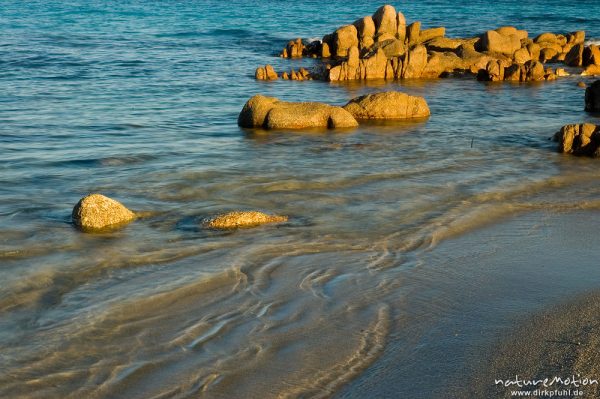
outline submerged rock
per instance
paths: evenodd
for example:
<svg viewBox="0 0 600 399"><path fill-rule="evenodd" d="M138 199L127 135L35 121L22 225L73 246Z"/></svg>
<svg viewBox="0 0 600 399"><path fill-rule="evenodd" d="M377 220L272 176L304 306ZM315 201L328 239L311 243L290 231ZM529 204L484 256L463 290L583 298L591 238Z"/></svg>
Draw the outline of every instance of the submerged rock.
<svg viewBox="0 0 600 399"><path fill-rule="evenodd" d="M425 99L421 97L411 96L405 93L393 91L370 94L358 97L351 100L343 107L357 119L408 119L428 117L431 114Z"/></svg>
<svg viewBox="0 0 600 399"><path fill-rule="evenodd" d="M101 230L125 224L135 219L135 214L119 202L100 194L91 194L82 198L74 207L72 213L72 220L75 225L85 230Z"/></svg>
<svg viewBox="0 0 600 399"><path fill-rule="evenodd" d="M559 143L558 151L562 153L599 157L600 155L600 127L593 124L585 123L583 124L569 124L562 127L561 130L554 135L553 139Z"/></svg>
<svg viewBox="0 0 600 399"><path fill-rule="evenodd" d="M600 80L597 80L590 85L590 86L586 88L585 97L585 110L591 112L600 112Z"/></svg>
<svg viewBox="0 0 600 399"><path fill-rule="evenodd" d="M247 128L286 129L321 128L339 128L356 127L358 123L351 114L342 108L322 103L312 102L304 102L298 103L281 101L276 98L259 95L255 95L247 102L238 117L238 125Z"/></svg>
<svg viewBox="0 0 600 399"><path fill-rule="evenodd" d="M286 222L289 218L286 216L270 215L256 211L236 211L234 212L226 213L204 221L204 226L209 228L218 229L223 229L246 228L259 226L264 224L279 223Z"/></svg>

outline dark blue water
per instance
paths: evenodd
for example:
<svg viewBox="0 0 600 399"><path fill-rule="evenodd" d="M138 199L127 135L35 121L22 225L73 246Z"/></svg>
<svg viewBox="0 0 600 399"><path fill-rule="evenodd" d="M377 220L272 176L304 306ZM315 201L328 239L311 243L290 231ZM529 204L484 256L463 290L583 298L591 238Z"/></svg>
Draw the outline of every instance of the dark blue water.
<svg viewBox="0 0 600 399"><path fill-rule="evenodd" d="M462 283L437 285L440 269L453 274L455 282L479 269L485 282L523 255L510 255L511 243L532 240L547 249L556 243L529 225L540 223L535 215L569 221L566 212L600 209L597 163L558 155L548 138L565 123L600 120L583 112L583 91L576 86L579 75L541 84L485 85L470 78L341 85L322 82L255 82L255 66L271 63L279 70L312 64L312 60L289 61L274 57L290 38L317 38L376 10L378 2L121 1L1 1L0 6L0 357L0 397L257 397L338 395L435 397L453 376L449 367L430 367L444 348L422 352L436 337L413 343L407 333L443 326L449 317L472 334L449 352L468 375L464 342L488 343L494 327L509 328L512 319L552 300L549 296L524 296L516 310L500 298L521 293L508 283L496 295L500 317L465 322L452 313L469 303L483 303L484 293L474 289L474 298L462 298ZM317 100L340 105L359 94L391 88L426 97L433 114L426 124L364 125L352 132L259 134L237 128L237 116L246 100L257 92L293 101ZM424 27L446 26L448 36L471 36L502 25L514 25L531 33L586 30L588 38L600 38L600 3L596 1L565 2L477 1L458 5L436 0L394 5L411 21L421 20ZM73 204L89 192L101 192L148 216L115 233L88 236L74 229L69 220ZM291 216L288 225L222 234L204 231L199 222L208 215L236 209L257 209ZM517 217L517 229L497 228L490 234L502 244L493 273L480 266L487 253L462 251L453 241ZM410 360L415 374L426 370L433 378L411 386L414 375L393 365ZM587 289L589 285L570 278L572 291ZM570 259L572 253L559 251L555 259ZM463 262L441 261L447 256L468 259ZM489 327L489 335L472 332Z"/></svg>

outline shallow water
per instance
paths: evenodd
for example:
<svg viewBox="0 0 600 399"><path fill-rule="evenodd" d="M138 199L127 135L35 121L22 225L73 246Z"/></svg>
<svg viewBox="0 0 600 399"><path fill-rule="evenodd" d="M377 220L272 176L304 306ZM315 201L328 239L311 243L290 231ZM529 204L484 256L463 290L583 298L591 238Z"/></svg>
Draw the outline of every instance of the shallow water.
<svg viewBox="0 0 600 399"><path fill-rule="evenodd" d="M487 346L495 328L508 328L518 317L592 286L599 276L586 262L600 254L589 234L600 209L599 171L596 162L559 155L549 137L565 123L600 120L583 112L583 90L576 87L577 76L541 84L482 84L470 78L392 83L256 82L252 74L258 64L272 63L279 70L313 62L281 60L272 56L292 37L319 37L339 26L376 10L378 2L231 2L226 7L216 2L3 2L0 11L0 385L1 397L233 397L409 395L422 398L440 396L459 371L467 374L478 360L468 350ZM433 115L426 123L366 124L353 131L289 133L248 131L237 128L237 115L246 100L257 92L289 100L317 100L339 105L358 95L382 89L397 89L426 97ZM586 30L589 38L600 38L600 3L547 1L543 7L521 2L472 2L466 7L433 1L399 6L409 21L420 19L427 26L446 25L449 35L468 35L509 23L531 32ZM81 234L69 223L72 206L88 192L102 192L147 215L119 232L96 235ZM204 217L233 209L258 209L291 216L288 224L224 233L203 230L199 223ZM468 338L451 344L435 333L457 324ZM522 288L536 281L554 288L553 295L528 295ZM553 274L533 273L548 262L534 255L551 252ZM508 284L520 264L527 279L517 288ZM489 317L461 317L484 314L491 303L498 303ZM497 291L480 288L502 280ZM563 245L563 240L579 233L582 238ZM583 281L576 275L584 270L591 274ZM530 258L523 244L534 243ZM550 282L565 281L561 291Z"/></svg>

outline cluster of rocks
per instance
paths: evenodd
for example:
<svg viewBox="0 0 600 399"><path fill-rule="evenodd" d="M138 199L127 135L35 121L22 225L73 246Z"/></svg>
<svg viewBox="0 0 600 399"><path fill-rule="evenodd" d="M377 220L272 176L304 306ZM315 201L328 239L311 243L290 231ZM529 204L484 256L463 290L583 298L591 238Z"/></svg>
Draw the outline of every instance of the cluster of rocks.
<svg viewBox="0 0 600 399"><path fill-rule="evenodd" d="M116 229L125 225L136 219L137 215L119 202L103 195L95 193L83 197L75 206L72 212L72 220L75 226L86 232L103 232ZM256 211L236 211L223 214L204 220L202 224L207 228L218 229L248 228L271 223L282 223L288 220L288 216L271 215Z"/></svg>
<svg viewBox="0 0 600 399"><path fill-rule="evenodd" d="M559 142L558 151L562 153L584 156L600 157L600 126L588 123L582 124L569 124L564 126L554 135L553 140Z"/></svg>
<svg viewBox="0 0 600 399"><path fill-rule="evenodd" d="M286 102L273 97L255 95L247 101L238 117L238 126L246 128L284 129L327 128L349 128L358 126L358 120L371 119L406 119L425 118L429 116L430 112L425 99L421 97L412 96L400 92L390 91L371 94L354 98L342 107L316 102Z"/></svg>
<svg viewBox="0 0 600 399"><path fill-rule="evenodd" d="M558 148L558 152L582 156L600 157L600 126L589 123L583 123L579 124L569 124L564 126L553 136L553 140L559 143ZM587 87L585 95L585 110L591 112L600 112L600 80L597 80Z"/></svg>
<svg viewBox="0 0 600 399"><path fill-rule="evenodd" d="M323 63L315 68L311 75L316 79L333 81L379 79L436 78L458 73L472 73L480 79L492 81L502 80L523 81L550 80L567 75L566 70L545 68L544 64L551 62L563 62L567 65L585 67L584 74L600 74L600 50L594 45L584 46L585 32L581 31L565 34L544 33L532 39L528 35L527 31L508 26L488 31L478 36L469 38L446 38L444 27L421 29L421 23L417 21L407 25L404 15L389 5L383 5L371 16L366 16L323 37L322 41L315 41L305 44L300 38L288 43L280 56L288 58L304 57L323 58Z"/></svg>
<svg viewBox="0 0 600 399"><path fill-rule="evenodd" d="M276 73L272 66L267 64L263 67L256 68L255 77L258 80L276 80L280 78L280 77L284 80L312 80L313 78L310 72L306 69L302 67L297 70L291 69L289 73L288 72L284 72L280 75Z"/></svg>
<svg viewBox="0 0 600 399"><path fill-rule="evenodd" d="M573 46L566 56L564 61L567 65L577 67L583 67L584 69L582 75L600 75L600 46L593 44L586 46L583 44L578 44Z"/></svg>
<svg viewBox="0 0 600 399"><path fill-rule="evenodd" d="M324 46L322 42L318 41L314 41L306 45L303 42L301 38L296 38L298 39L289 42L280 54L280 57L285 58L298 58L305 57L318 58L316 57L329 58L331 55L329 49L326 45Z"/></svg>

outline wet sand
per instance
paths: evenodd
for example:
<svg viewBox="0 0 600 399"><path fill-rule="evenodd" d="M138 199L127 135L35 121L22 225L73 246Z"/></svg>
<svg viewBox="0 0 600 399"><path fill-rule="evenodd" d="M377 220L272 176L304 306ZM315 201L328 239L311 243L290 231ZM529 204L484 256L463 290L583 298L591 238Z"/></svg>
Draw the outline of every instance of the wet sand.
<svg viewBox="0 0 600 399"><path fill-rule="evenodd" d="M467 390L463 397L512 398L511 390L531 391L532 396L537 389L562 392L562 397L596 398L600 396L599 384L600 378L600 291L595 291L570 302L554 306L538 315L522 320L518 328L492 350L490 362L475 379L471 390ZM525 381L535 381L534 386L518 388L517 380L519 384L525 385ZM490 383L490 376L503 380L504 384ZM564 381L554 380L555 376L560 378ZM506 379L512 382L507 387ZM566 382L570 378L572 382ZM541 382L546 379L550 381Z"/></svg>

